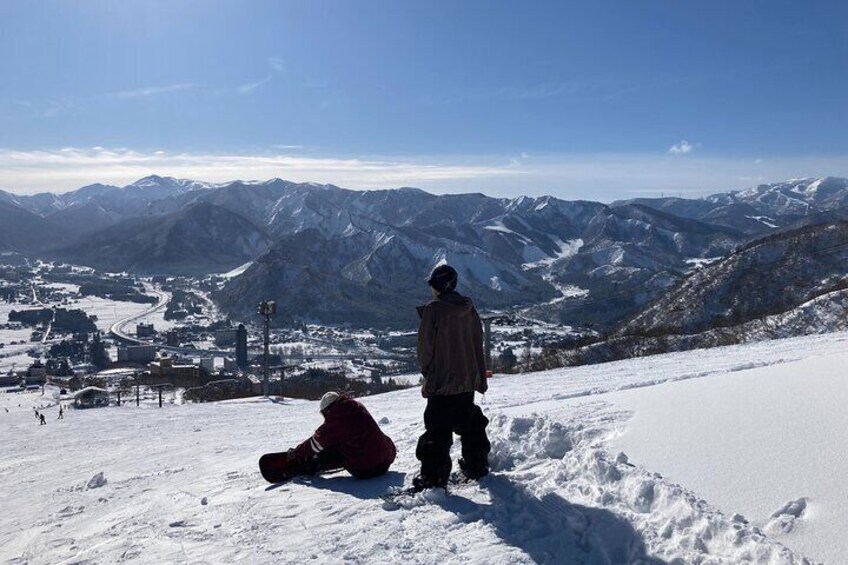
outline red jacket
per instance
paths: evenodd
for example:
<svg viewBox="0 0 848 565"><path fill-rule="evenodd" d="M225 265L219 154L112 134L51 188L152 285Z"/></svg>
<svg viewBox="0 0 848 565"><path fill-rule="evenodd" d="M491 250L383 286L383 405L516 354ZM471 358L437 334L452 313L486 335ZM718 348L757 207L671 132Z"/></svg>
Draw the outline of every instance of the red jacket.
<svg viewBox="0 0 848 565"><path fill-rule="evenodd" d="M371 415L361 403L346 396L342 396L323 411L325 421L315 432L313 436L296 447L293 455L302 461L308 461L328 449L334 449L339 451L343 459L345 469L358 478L366 478L380 475L386 472L396 457L396 448L391 439L383 433Z"/></svg>

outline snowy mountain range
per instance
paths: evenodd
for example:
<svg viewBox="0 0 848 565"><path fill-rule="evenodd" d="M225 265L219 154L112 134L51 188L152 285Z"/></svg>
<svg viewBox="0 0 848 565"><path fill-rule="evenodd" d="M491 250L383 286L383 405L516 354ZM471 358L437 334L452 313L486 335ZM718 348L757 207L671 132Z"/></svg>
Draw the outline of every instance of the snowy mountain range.
<svg viewBox="0 0 848 565"><path fill-rule="evenodd" d="M23 196L0 192L0 220L15 217L13 222L0 221L0 251L14 251L90 265L106 270L180 274L221 273L240 267L216 295L224 308L236 314L252 313L257 299L277 298L287 317L356 324L414 324L414 305L427 298L426 273L441 261L452 263L460 272L460 290L472 295L484 310L523 306L529 314L552 321L607 330L661 296L700 264L726 256L754 239L806 224L838 221L848 203L848 180L832 177L787 181L698 199L662 198L605 203L561 200L550 196L497 199L480 194L436 195L414 188L358 191L314 183L296 183L278 179L217 184L150 176L124 187L91 185L70 193Z"/></svg>

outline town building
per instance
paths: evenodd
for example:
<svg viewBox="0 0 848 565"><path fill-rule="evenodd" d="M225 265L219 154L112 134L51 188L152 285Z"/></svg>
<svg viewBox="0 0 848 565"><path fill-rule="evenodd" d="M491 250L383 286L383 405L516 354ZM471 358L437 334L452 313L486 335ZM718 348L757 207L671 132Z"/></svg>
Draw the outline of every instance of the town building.
<svg viewBox="0 0 848 565"><path fill-rule="evenodd" d="M153 323L148 324L140 323L136 327L136 335L138 339L145 338L150 338L155 336L156 332Z"/></svg>
<svg viewBox="0 0 848 565"><path fill-rule="evenodd" d="M178 360L168 356L161 356L150 363L148 367L151 376L163 379L198 378L200 377L200 367L193 364L178 364Z"/></svg>
<svg viewBox="0 0 848 565"><path fill-rule="evenodd" d="M234 328L229 329L217 330L215 333L215 342L216 346L221 347L228 347L232 346L236 343L238 330Z"/></svg>
<svg viewBox="0 0 848 565"><path fill-rule="evenodd" d="M166 340L166 345L170 347L180 347L180 337L179 332L175 330L171 330L165 334Z"/></svg>
<svg viewBox="0 0 848 565"><path fill-rule="evenodd" d="M230 374L235 374L240 372L240 368L236 362L230 357L225 357L223 362L224 372Z"/></svg>
<svg viewBox="0 0 848 565"><path fill-rule="evenodd" d="M104 389L96 387L87 387L82 389L74 394L74 408L83 408L104 407L109 405L109 392Z"/></svg>
<svg viewBox="0 0 848 565"><path fill-rule="evenodd" d="M236 331L236 362L239 368L248 368L247 340L247 331L243 323L239 325Z"/></svg>
<svg viewBox="0 0 848 565"><path fill-rule="evenodd" d="M0 387L16 387L20 385L20 377L16 374L11 371L4 375L0 375Z"/></svg>
<svg viewBox="0 0 848 565"><path fill-rule="evenodd" d="M210 357L200 358L200 365L201 369L205 370L210 375L214 373L214 358Z"/></svg>
<svg viewBox="0 0 848 565"><path fill-rule="evenodd" d="M156 357L157 347L154 345L139 345L135 346L120 346L118 349L118 362L123 362L144 364L153 361Z"/></svg>
<svg viewBox="0 0 848 565"><path fill-rule="evenodd" d="M39 360L35 360L27 370L25 376L25 385L43 385L47 379L47 370L45 365Z"/></svg>

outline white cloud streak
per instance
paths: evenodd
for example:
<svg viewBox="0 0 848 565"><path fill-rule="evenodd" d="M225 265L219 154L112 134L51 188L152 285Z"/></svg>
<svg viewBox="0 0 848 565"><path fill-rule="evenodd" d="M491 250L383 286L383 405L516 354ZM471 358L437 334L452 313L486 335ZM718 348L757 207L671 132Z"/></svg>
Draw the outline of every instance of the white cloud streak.
<svg viewBox="0 0 848 565"><path fill-rule="evenodd" d="M99 147L85 148L66 147L59 150L22 151L0 150L0 187L22 193L45 191L70 190L94 181L122 185L152 173L215 182L222 182L238 179L264 179L279 177L295 181L315 181L335 183L354 188L399 186L406 184L444 182L473 178L487 178L520 173L504 165L445 163L418 160L315 157L294 156L285 154L260 154L256 155L234 154L170 153L161 150L143 152L122 148L115 149Z"/></svg>
<svg viewBox="0 0 848 565"><path fill-rule="evenodd" d="M257 81L249 83L244 84L236 87L236 91L238 94L245 95L250 94L257 90L260 87L266 84L271 81L272 75L268 74L264 79Z"/></svg>
<svg viewBox="0 0 848 565"><path fill-rule="evenodd" d="M223 182L239 179L268 179L276 177L298 182L313 181L357 189L415 186L439 193L476 192L505 197L550 194L565 199L586 199L606 202L640 196L680 195L688 197L698 197L721 191L741 189L755 184L801 177L848 176L848 155L769 158L758 163L750 157L712 157L691 155L685 159L665 154L590 154L540 155L536 154L405 158L395 157L350 158L301 155L302 151L278 149L256 154L177 153L159 149L148 151L105 147L82 148L67 147L57 150L20 151L0 149L0 188L19 193L72 190L94 182L125 185L151 173L212 182Z"/></svg>
<svg viewBox="0 0 848 565"><path fill-rule="evenodd" d="M196 85L189 83L180 83L163 86L153 86L116 92L107 96L121 99L144 98L157 95L194 89Z"/></svg>
<svg viewBox="0 0 848 565"><path fill-rule="evenodd" d="M271 69L271 73L267 74L265 78L254 82L244 84L239 86L235 89L238 94L243 95L251 94L262 86L272 81L275 74L281 74L285 72L284 64L282 59L277 57L268 57L267 62Z"/></svg>
<svg viewBox="0 0 848 565"><path fill-rule="evenodd" d="M678 144L672 145L669 149L669 153L679 155L683 155L691 153L695 147L686 140L681 140Z"/></svg>

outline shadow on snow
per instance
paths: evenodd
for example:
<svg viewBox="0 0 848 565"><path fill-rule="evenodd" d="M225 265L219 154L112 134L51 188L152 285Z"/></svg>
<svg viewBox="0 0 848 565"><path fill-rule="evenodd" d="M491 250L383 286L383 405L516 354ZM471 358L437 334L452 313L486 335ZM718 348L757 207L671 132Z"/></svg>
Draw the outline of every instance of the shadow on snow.
<svg viewBox="0 0 848 565"><path fill-rule="evenodd" d="M335 475L325 476L320 475L300 477L296 480L301 483L319 489L330 490L363 499L375 499L386 493L393 487L399 487L403 486L406 474L395 471L390 471L385 474L375 478L364 480L357 479L344 472Z"/></svg>
<svg viewBox="0 0 848 565"><path fill-rule="evenodd" d="M491 525L497 534L505 543L521 549L538 563L634 564L659 565L667 563L648 554L642 537L627 521L608 510L570 503L555 493L549 493L538 499L523 487L504 476L491 475L481 481L482 487L490 493L491 504L480 504L459 495L448 496L438 502L441 507L456 514L464 522L482 521Z"/></svg>
<svg viewBox="0 0 848 565"><path fill-rule="evenodd" d="M537 498L521 485L504 476L492 474L481 481L481 487L489 493L491 502L484 504L466 498L459 493L435 499L432 503L454 514L464 523L483 522L489 524L506 544L519 548L537 563L615 564L663 565L667 563L648 554L642 537L630 523L610 511L571 503L553 492ZM394 487L403 486L406 474L391 470L383 476L367 480L358 480L346 474L300 477L295 481L315 488L329 490L363 499L376 499ZM268 490L280 485L272 485Z"/></svg>

